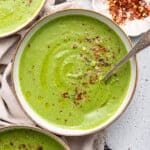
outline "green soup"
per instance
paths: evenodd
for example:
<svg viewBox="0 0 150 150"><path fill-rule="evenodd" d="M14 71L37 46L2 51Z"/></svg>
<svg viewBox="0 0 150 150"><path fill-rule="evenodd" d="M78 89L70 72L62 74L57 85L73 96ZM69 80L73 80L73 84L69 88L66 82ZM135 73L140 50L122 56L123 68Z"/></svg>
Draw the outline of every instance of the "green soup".
<svg viewBox="0 0 150 150"><path fill-rule="evenodd" d="M62 128L73 129L88 129L93 128L101 124L110 118L115 113L122 103L128 89L130 80L131 72L130 62L127 63L122 67L111 77L107 83L103 82L102 78L108 70L122 58L127 52L127 51L123 43L116 33L109 27L105 24L95 19L86 16L78 15L70 15L61 17L49 22L40 28L32 37L24 49L20 62L19 73L19 77L21 89L26 100L29 105L38 115L46 120L50 123Z"/></svg>
<svg viewBox="0 0 150 150"><path fill-rule="evenodd" d="M0 133L0 150L65 150L65 148L59 143L54 139L50 137L45 134L43 134L39 132L29 129L11 129L1 132Z"/></svg>
<svg viewBox="0 0 150 150"><path fill-rule="evenodd" d="M35 15L36 11L39 9L43 2L43 0L0 0L0 34L2 34L10 32L17 29L18 28L27 22L31 17Z"/></svg>

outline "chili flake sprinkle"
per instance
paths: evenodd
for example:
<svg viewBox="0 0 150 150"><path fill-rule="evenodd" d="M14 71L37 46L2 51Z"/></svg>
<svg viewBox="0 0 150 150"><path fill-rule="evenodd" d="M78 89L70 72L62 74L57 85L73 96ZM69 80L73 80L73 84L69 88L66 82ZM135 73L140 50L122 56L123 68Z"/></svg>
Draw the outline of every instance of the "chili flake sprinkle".
<svg viewBox="0 0 150 150"><path fill-rule="evenodd" d="M69 98L69 93L68 92L64 92L63 94L62 92L62 96L65 98Z"/></svg>
<svg viewBox="0 0 150 150"><path fill-rule="evenodd" d="M109 10L110 14L112 15L112 19L118 24L125 24L126 21L129 20L142 19L146 17L150 16L150 3L149 3L144 0L108 0Z"/></svg>
<svg viewBox="0 0 150 150"><path fill-rule="evenodd" d="M78 82L77 83L71 82L71 87L72 85L73 89L69 91L63 91L61 94L62 97L68 100L69 99L73 100L74 105L76 106L80 105L81 100L89 100L89 96L88 89L89 87L94 85L97 82L99 82L99 78L102 69L107 67L110 66L110 65L107 60L104 59L102 55L104 54L107 55L111 54L112 52L109 51L102 43L101 38L97 35L98 36L90 37L86 36L82 39L88 46L88 44L90 45L89 47L85 47L85 46L80 47L79 43L75 43L72 45L72 49L76 49L76 48L80 49L80 51L79 56L83 63L84 69L84 70L81 74L81 76L77 76L77 78L76 78ZM80 71L78 70L76 74L79 74ZM115 58L115 54L113 54L114 56Z"/></svg>

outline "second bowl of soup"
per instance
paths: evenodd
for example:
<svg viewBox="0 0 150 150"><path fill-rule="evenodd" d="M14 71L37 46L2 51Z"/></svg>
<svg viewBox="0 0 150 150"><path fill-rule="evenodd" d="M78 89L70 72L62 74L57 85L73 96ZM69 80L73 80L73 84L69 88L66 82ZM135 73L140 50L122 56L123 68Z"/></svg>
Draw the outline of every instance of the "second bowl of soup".
<svg viewBox="0 0 150 150"><path fill-rule="evenodd" d="M0 0L0 38L10 35L16 32L24 27L32 21L38 14L44 5L44 3L47 1L45 0Z"/></svg>
<svg viewBox="0 0 150 150"><path fill-rule="evenodd" d="M4 127L0 129L0 150L70 150L70 148L61 140L57 137L51 134L50 133L34 127L20 126L11 126L7 127Z"/></svg>

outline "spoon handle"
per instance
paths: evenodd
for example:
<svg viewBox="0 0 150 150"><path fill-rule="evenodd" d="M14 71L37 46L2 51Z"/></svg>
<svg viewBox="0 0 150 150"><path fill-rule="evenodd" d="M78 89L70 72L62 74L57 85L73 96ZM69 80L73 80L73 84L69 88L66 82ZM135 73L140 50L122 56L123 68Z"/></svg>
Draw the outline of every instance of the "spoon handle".
<svg viewBox="0 0 150 150"><path fill-rule="evenodd" d="M145 48L150 45L150 28L147 32L143 33L140 39L132 49L131 51L132 51L136 52L134 54L138 53L139 52Z"/></svg>
<svg viewBox="0 0 150 150"><path fill-rule="evenodd" d="M115 71L119 68L125 63L133 56L134 56L139 52L145 48L150 45L150 28L147 32L143 33L140 39L136 44L124 58L119 61L121 62L117 63L106 75L105 74L104 81L107 81L109 78L113 73Z"/></svg>

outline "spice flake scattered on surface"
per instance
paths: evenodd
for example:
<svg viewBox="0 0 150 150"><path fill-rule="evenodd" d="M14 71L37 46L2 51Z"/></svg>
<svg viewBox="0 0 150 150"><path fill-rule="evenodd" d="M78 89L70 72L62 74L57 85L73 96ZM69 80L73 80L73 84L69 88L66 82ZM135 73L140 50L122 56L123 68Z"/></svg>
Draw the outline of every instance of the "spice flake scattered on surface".
<svg viewBox="0 0 150 150"><path fill-rule="evenodd" d="M132 21L130 20L140 19L144 19L146 17L150 16L150 3L149 3L144 0L109 0L108 3L109 7L109 11L112 16L112 19L118 24L125 24L127 20L128 20Z"/></svg>

